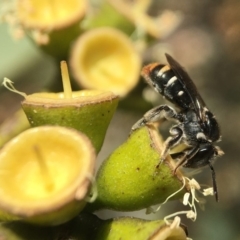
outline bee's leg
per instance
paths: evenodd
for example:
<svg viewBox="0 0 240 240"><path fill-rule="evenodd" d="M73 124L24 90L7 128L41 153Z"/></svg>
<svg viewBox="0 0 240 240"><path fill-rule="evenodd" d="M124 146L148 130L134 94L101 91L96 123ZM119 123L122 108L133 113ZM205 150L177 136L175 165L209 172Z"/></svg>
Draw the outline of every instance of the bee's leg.
<svg viewBox="0 0 240 240"><path fill-rule="evenodd" d="M174 174L175 174L177 170L180 166L185 166L183 165L187 164L187 162L195 156L199 150L199 146L198 144L192 148L187 152L183 156L177 163L177 164L174 170Z"/></svg>
<svg viewBox="0 0 240 240"><path fill-rule="evenodd" d="M165 144L164 148L163 148L160 161L157 167L165 160L170 149L171 149L178 144L179 144L182 139L183 134L183 130L179 127L177 126L173 126L175 127L171 128L170 133L173 136L168 137L164 144Z"/></svg>
<svg viewBox="0 0 240 240"><path fill-rule="evenodd" d="M132 126L131 131L132 132L141 127L147 124L147 123L151 123L158 122L163 119L178 121L180 121L181 115L182 114L179 114L171 107L167 105L161 105L152 109L145 113L143 117Z"/></svg>

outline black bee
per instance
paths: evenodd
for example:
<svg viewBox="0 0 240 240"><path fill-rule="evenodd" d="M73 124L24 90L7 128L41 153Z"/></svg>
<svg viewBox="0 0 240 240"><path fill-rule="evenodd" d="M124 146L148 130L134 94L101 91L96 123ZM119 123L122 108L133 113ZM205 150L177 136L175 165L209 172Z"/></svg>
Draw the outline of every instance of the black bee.
<svg viewBox="0 0 240 240"><path fill-rule="evenodd" d="M220 140L220 130L217 121L212 113L208 108L199 94L196 87L189 76L179 63L174 60L170 55L166 54L168 65L164 65L157 63L150 64L144 67L142 71L142 75L146 80L148 84L169 101L175 105L179 110L177 111L173 108L167 105L161 105L154 108L147 112L138 122L133 125L132 130L133 131L144 125L166 119L177 123L170 130L170 135L165 142L165 147L162 153L162 158L159 164L165 159L170 150L183 143L188 147L180 153L175 155L181 156L177 164L175 171L181 166L188 168L198 168L208 165L212 172L213 187L216 200L218 202L218 193L215 172L211 161L218 156L221 156L224 152L218 147L212 144Z"/></svg>

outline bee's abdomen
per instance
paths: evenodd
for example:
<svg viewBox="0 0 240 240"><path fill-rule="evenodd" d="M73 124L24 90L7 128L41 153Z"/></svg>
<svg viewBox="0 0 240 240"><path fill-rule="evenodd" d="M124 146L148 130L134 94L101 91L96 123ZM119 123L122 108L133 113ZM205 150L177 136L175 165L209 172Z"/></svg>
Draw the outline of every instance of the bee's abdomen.
<svg viewBox="0 0 240 240"><path fill-rule="evenodd" d="M169 65L156 64L154 63L155 64L150 64L144 67L142 73L142 74L149 84L159 93L168 100L174 104L181 109L185 109L184 110L192 108L192 100L190 96L179 79L172 70Z"/></svg>

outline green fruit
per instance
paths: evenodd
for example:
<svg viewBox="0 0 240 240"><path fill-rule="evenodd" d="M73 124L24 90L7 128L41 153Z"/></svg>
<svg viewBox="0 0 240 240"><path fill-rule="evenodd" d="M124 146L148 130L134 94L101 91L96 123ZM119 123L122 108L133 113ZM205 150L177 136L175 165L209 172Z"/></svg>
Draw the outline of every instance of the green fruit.
<svg viewBox="0 0 240 240"><path fill-rule="evenodd" d="M4 145L0 152L0 167L1 171L0 186L0 220L7 221L20 220L33 223L45 225L57 225L69 220L78 214L85 205L88 197L91 186L91 178L94 174L95 158L96 158L95 151L89 139L83 134L76 130L57 126L43 126L41 127L31 128L20 134Z"/></svg>
<svg viewBox="0 0 240 240"><path fill-rule="evenodd" d="M80 28L81 23L86 14L88 6L88 1L84 0L52 1L46 1L30 0L26 2L24 1L18 1L16 4L16 13L19 23L19 24L36 45L52 56L62 60L67 58L69 49L73 41L82 31Z"/></svg>
<svg viewBox="0 0 240 240"><path fill-rule="evenodd" d="M22 107L28 119L31 126L33 127L45 125L54 125L70 127L82 132L88 136L97 152L99 152L102 146L107 129L115 111L118 103L118 97L110 92L90 90L81 90L83 91L73 92L72 98L68 99L64 98L62 93L39 93L28 95L22 103Z"/></svg>
<svg viewBox="0 0 240 240"><path fill-rule="evenodd" d="M97 174L96 182L98 191L98 196L95 202L88 206L91 210L105 208L123 211L133 211L149 207L161 203L169 196L181 188L183 184L182 181L183 176L179 170L174 175L175 164L169 157L158 167L161 156L162 141L161 141L155 128L144 127L133 132L125 143L124 143L109 156L103 163ZM173 197L173 199L180 198L186 191L182 191Z"/></svg>
<svg viewBox="0 0 240 240"><path fill-rule="evenodd" d="M138 83L141 67L142 60L133 43L126 34L116 29L108 27L103 27L90 30L81 35L74 43L70 55L70 66L72 74L79 85L86 89L93 89L110 91L122 97L126 96Z"/></svg>
<svg viewBox="0 0 240 240"><path fill-rule="evenodd" d="M80 215L69 222L63 225L55 227L37 227L22 223L16 222L4 224L0 224L0 235L3 239L12 240L50 240L54 239L79 240L118 240L120 239L129 240L186 240L186 234L183 228L177 224L175 227L173 224L167 226L163 220L150 221L136 218L124 217L106 220L102 220L91 214L81 213Z"/></svg>

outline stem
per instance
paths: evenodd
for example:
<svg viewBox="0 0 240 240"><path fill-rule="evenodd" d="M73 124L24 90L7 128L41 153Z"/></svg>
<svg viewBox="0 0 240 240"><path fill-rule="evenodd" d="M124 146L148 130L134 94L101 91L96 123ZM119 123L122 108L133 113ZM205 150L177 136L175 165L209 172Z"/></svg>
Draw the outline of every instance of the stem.
<svg viewBox="0 0 240 240"><path fill-rule="evenodd" d="M42 177L45 183L46 189L50 190L48 191L52 190L53 186L53 182L49 172L49 170L42 154L42 153L37 145L34 146L34 150L35 152L37 157L37 161L39 165L41 171Z"/></svg>
<svg viewBox="0 0 240 240"><path fill-rule="evenodd" d="M68 73L68 69L66 61L61 61L61 71L62 79L64 94L64 98L72 98L72 91L70 81L69 75Z"/></svg>
<svg viewBox="0 0 240 240"><path fill-rule="evenodd" d="M24 97L24 98L28 97L26 96L28 95L23 92L21 92L15 89L14 85L13 87L13 82L9 79L5 77L3 83L2 83L4 87L8 89L8 90L18 94Z"/></svg>

